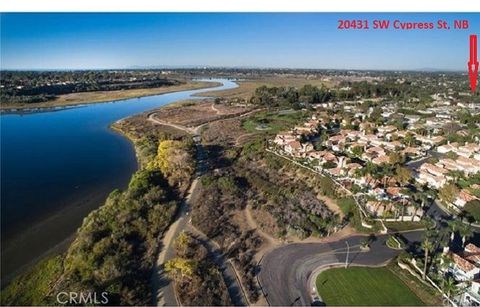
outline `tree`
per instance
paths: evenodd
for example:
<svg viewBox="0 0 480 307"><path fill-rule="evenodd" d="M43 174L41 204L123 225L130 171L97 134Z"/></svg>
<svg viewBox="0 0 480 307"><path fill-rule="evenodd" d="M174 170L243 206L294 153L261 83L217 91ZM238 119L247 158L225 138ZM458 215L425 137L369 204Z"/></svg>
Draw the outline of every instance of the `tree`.
<svg viewBox="0 0 480 307"><path fill-rule="evenodd" d="M379 107L374 107L369 117L370 121L378 123L380 123L382 119L382 109Z"/></svg>
<svg viewBox="0 0 480 307"><path fill-rule="evenodd" d="M405 135L405 138L403 139L403 143L408 146L413 146L411 145L415 144L416 140L413 134L409 132Z"/></svg>
<svg viewBox="0 0 480 307"><path fill-rule="evenodd" d="M425 281L426 277L429 260L429 255L433 250L433 244L431 240L429 235L427 234L424 239L422 243L422 247L424 251L424 263L423 278Z"/></svg>
<svg viewBox="0 0 480 307"><path fill-rule="evenodd" d="M456 170L452 171L449 171L447 175L453 178L453 182L455 183L459 182L457 181L464 176L463 173L463 172Z"/></svg>
<svg viewBox="0 0 480 307"><path fill-rule="evenodd" d="M405 185L410 182L411 179L412 181L412 176L411 172L408 168L404 167L398 166L395 171L395 173L394 177L401 185Z"/></svg>
<svg viewBox="0 0 480 307"><path fill-rule="evenodd" d="M405 160L404 156L401 153L397 152L392 152L388 155L390 164L396 165L399 164L403 163Z"/></svg>
<svg viewBox="0 0 480 307"><path fill-rule="evenodd" d="M177 251L177 254L182 255L184 255L191 241L191 237L183 231L178 235L178 236L176 240L175 241L175 247Z"/></svg>
<svg viewBox="0 0 480 307"><path fill-rule="evenodd" d="M413 192L408 189L404 189L406 190L406 194L409 196L412 201L412 204L415 208L414 215L412 216L416 216L417 214L418 209L422 208L423 209L428 199L427 195L426 194L422 192L416 191Z"/></svg>
<svg viewBox="0 0 480 307"><path fill-rule="evenodd" d="M178 257L177 257L170 260L165 263L165 270L170 277L176 280L179 280L186 277L190 278L193 274L195 270L197 265L195 261Z"/></svg>
<svg viewBox="0 0 480 307"><path fill-rule="evenodd" d="M458 220L453 220L448 222L448 228L450 229L451 233L450 237L450 241L452 241L454 240L455 232L459 231L459 230L462 226L462 222Z"/></svg>
<svg viewBox="0 0 480 307"><path fill-rule="evenodd" d="M194 165L193 160L191 157L191 146L192 144L186 141L168 140L159 141L156 157L147 165L147 169L159 169L168 180L171 185L181 185L188 181L189 177L194 171Z"/></svg>
<svg viewBox="0 0 480 307"><path fill-rule="evenodd" d="M360 157L363 153L364 151L362 146L356 146L351 149L351 150L353 154L357 157Z"/></svg>
<svg viewBox="0 0 480 307"><path fill-rule="evenodd" d="M466 212L468 219L469 217L470 223L473 219L473 221L480 222L480 200L473 200L465 204L464 211Z"/></svg>
<svg viewBox="0 0 480 307"><path fill-rule="evenodd" d="M454 184L453 183L449 183L449 184L444 185L439 191L440 198L442 199L444 203L449 204L453 202L457 197L459 191L458 187Z"/></svg>
<svg viewBox="0 0 480 307"><path fill-rule="evenodd" d="M450 266L453 262L453 261L450 254L442 254L439 258L439 267L444 271L446 271Z"/></svg>
<svg viewBox="0 0 480 307"><path fill-rule="evenodd" d="M461 225L459 229L459 233L462 238L462 246L465 246L465 242L473 236L473 232L470 226L463 223L461 223Z"/></svg>
<svg viewBox="0 0 480 307"><path fill-rule="evenodd" d="M446 153L445 156L450 159L455 160L459 157L458 156L455 152L450 151Z"/></svg>
<svg viewBox="0 0 480 307"><path fill-rule="evenodd" d="M401 220L403 223L404 219L406 206L405 203L401 202L395 202L394 205L396 207L396 211L398 212L401 211ZM397 217L397 214L396 215Z"/></svg>
<svg viewBox="0 0 480 307"><path fill-rule="evenodd" d="M337 166L336 163L335 163L331 161L329 161L325 162L322 166L323 168L328 169L335 168Z"/></svg>
<svg viewBox="0 0 480 307"><path fill-rule="evenodd" d="M449 277L445 279L444 277L442 280L442 289L443 291L450 300L451 296L456 294L457 292L458 294L458 289L455 283L455 281L452 277Z"/></svg>

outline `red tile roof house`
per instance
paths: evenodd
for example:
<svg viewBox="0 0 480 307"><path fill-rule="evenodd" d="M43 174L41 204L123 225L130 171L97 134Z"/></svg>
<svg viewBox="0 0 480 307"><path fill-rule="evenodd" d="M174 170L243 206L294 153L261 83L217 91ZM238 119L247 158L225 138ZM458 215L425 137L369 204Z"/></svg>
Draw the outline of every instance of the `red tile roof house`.
<svg viewBox="0 0 480 307"><path fill-rule="evenodd" d="M337 156L330 152L327 152L323 157L323 159L322 164L326 162L333 162L337 164L339 163L339 160Z"/></svg>
<svg viewBox="0 0 480 307"><path fill-rule="evenodd" d="M290 154L293 155L299 151L302 147L301 143L298 141L291 141L287 143L284 148L285 151Z"/></svg>
<svg viewBox="0 0 480 307"><path fill-rule="evenodd" d="M480 248L472 243L468 243L465 247L464 251L460 253L452 253L447 246L444 250L444 255L449 256L452 261L445 270L442 265L439 269L443 272L447 272L453 275L454 279L458 282L463 282L457 286L467 290L461 293L464 293L455 298L460 302L460 306L470 306L474 305L473 302L480 303L480 284L478 279L480 275ZM468 286L469 282L471 286Z"/></svg>
<svg viewBox="0 0 480 307"><path fill-rule="evenodd" d="M441 153L445 153L450 152L450 151L455 152L458 147L458 143L454 142L456 143L449 143L445 145L440 146L437 148L437 152Z"/></svg>
<svg viewBox="0 0 480 307"><path fill-rule="evenodd" d="M391 204L391 203L374 200L373 200L366 202L366 208L373 216L380 217L387 213L391 213L393 208Z"/></svg>
<svg viewBox="0 0 480 307"><path fill-rule="evenodd" d="M386 192L391 198L398 198L405 195L402 192L402 188L400 187L387 187Z"/></svg>
<svg viewBox="0 0 480 307"><path fill-rule="evenodd" d="M428 172L433 175L438 176L445 176L449 172L448 170L438 166L428 163L423 163L420 167L421 170L424 170Z"/></svg>
<svg viewBox="0 0 480 307"><path fill-rule="evenodd" d="M298 141L290 141L284 148L285 152L286 152L296 157L306 157L307 153L311 151L313 151L314 147L311 143L303 143L303 144Z"/></svg>
<svg viewBox="0 0 480 307"><path fill-rule="evenodd" d="M383 144L387 150L393 151L403 147L403 144L398 141L394 141L390 142L384 142Z"/></svg>
<svg viewBox="0 0 480 307"><path fill-rule="evenodd" d="M313 144L309 143L304 143L303 142L302 147L300 151L304 154L305 157L306 155L306 154L314 150L314 148Z"/></svg>
<svg viewBox="0 0 480 307"><path fill-rule="evenodd" d="M418 172L415 177L417 181L423 184L425 183L436 188L440 188L450 179L447 175L449 170L440 167L429 163L423 163L420 167Z"/></svg>
<svg viewBox="0 0 480 307"><path fill-rule="evenodd" d="M342 135L334 135L336 136L332 136L326 141L327 145L331 147L332 150L337 151L341 151L343 148L344 147L340 145L344 145L346 142L346 137Z"/></svg>
<svg viewBox="0 0 480 307"><path fill-rule="evenodd" d="M307 153L307 157L310 161L317 160L321 160L326 153L328 152L326 151L316 151L314 150Z"/></svg>
<svg viewBox="0 0 480 307"><path fill-rule="evenodd" d="M465 171L464 167L463 167L455 162L454 160L450 159L446 158L448 159L441 159L435 164L438 166L446 169L450 171Z"/></svg>
<svg viewBox="0 0 480 307"><path fill-rule="evenodd" d="M416 181L420 183L421 184L426 184L431 187L440 188L447 183L447 177L442 175L441 176L437 176L432 174L425 170L420 170L415 176Z"/></svg>
<svg viewBox="0 0 480 307"><path fill-rule="evenodd" d="M480 152L480 145L473 143L467 143L463 146L461 146L456 142L454 143L448 144L440 146L436 150L441 153L446 153L450 151L454 152L457 154L466 158L468 158L472 156L476 153Z"/></svg>
<svg viewBox="0 0 480 307"><path fill-rule="evenodd" d="M460 281L471 281L478 278L480 274L480 269L473 263L467 259L462 255L455 253L449 253L452 259L452 263L448 269L448 270L453 276L455 280Z"/></svg>
<svg viewBox="0 0 480 307"><path fill-rule="evenodd" d="M470 243L465 246L464 255L468 261L475 263L476 265L480 265L480 248L472 243Z"/></svg>
<svg viewBox="0 0 480 307"><path fill-rule="evenodd" d="M348 163L346 166L348 170L348 175L350 176L354 176L357 170L362 168L362 166L360 164L356 163Z"/></svg>
<svg viewBox="0 0 480 307"><path fill-rule="evenodd" d="M445 140L444 137L440 136L431 136L433 137L422 136L417 134L415 138L424 144L432 145L437 145L441 143Z"/></svg>
<svg viewBox="0 0 480 307"><path fill-rule="evenodd" d="M414 147L407 147L402 150L402 154L405 154L403 155L413 157L417 156L420 156L422 153L418 148Z"/></svg>
<svg viewBox="0 0 480 307"><path fill-rule="evenodd" d="M386 155L386 153L383 148L379 147L369 147L362 155L362 159L366 160L371 161L375 158Z"/></svg>
<svg viewBox="0 0 480 307"><path fill-rule="evenodd" d="M463 146L459 147L457 151L455 152L459 155L468 158L472 156L476 153L480 151L480 146L476 144L472 143L467 143Z"/></svg>
<svg viewBox="0 0 480 307"><path fill-rule="evenodd" d="M465 205L467 203L474 200L478 200L478 198L470 193L468 190L464 189L462 189L459 193L457 197L453 202L453 204L459 208L463 208Z"/></svg>
<svg viewBox="0 0 480 307"><path fill-rule="evenodd" d="M278 145L280 146L284 146L288 143L293 141L297 138L293 135L289 133L284 133L286 134L277 134L273 142Z"/></svg>
<svg viewBox="0 0 480 307"><path fill-rule="evenodd" d="M383 136L389 133L391 133L397 131L397 128L395 126L389 125L387 126L381 126L377 128L377 130L381 136Z"/></svg>
<svg viewBox="0 0 480 307"><path fill-rule="evenodd" d="M384 155L382 156L377 157L373 159L372 158L372 163L379 165L384 164L389 164L390 162L390 160L388 156Z"/></svg>
<svg viewBox="0 0 480 307"><path fill-rule="evenodd" d="M342 168L338 167L334 168L324 170L331 175L335 177L339 177L345 174L345 172Z"/></svg>
<svg viewBox="0 0 480 307"><path fill-rule="evenodd" d="M466 158L462 156L459 156L455 161L456 161L456 163L465 168L465 172L468 174L466 175L473 174L480 172L480 161L475 159L470 158Z"/></svg>

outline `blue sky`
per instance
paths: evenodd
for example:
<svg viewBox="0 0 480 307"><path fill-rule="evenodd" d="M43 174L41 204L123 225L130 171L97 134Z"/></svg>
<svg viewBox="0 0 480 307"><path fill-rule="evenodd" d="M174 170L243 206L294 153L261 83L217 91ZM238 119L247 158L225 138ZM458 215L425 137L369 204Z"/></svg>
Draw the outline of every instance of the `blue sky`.
<svg viewBox="0 0 480 307"><path fill-rule="evenodd" d="M78 69L101 68L129 68L137 66L198 66L324 68L347 69L418 69L427 68L465 70L468 59L468 35L480 33L480 14L341 14L337 13L241 14L234 13L214 14L129 14L88 14L67 13L63 14L1 14L1 69ZM337 30L338 19L387 19L391 20L436 22L440 18L452 23L452 30L415 30L411 31L393 30ZM469 19L470 26L469 30L453 30L454 19Z"/></svg>

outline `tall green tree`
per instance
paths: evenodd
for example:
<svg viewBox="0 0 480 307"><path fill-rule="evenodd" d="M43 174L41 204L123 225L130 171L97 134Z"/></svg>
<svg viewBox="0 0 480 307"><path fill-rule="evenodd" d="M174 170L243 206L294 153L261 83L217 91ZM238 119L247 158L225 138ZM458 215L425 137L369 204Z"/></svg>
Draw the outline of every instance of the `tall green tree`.
<svg viewBox="0 0 480 307"><path fill-rule="evenodd" d="M429 230L425 234L425 235L424 239L422 243L422 248L424 251L424 265L423 276L422 276L424 280L426 279L427 271L429 263L429 261L430 253L434 251L434 246L432 240L432 236Z"/></svg>

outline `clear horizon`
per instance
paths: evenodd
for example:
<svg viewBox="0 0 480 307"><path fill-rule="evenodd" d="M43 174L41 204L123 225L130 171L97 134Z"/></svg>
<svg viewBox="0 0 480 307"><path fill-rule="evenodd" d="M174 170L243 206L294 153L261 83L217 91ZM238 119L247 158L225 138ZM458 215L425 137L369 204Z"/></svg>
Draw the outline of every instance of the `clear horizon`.
<svg viewBox="0 0 480 307"><path fill-rule="evenodd" d="M174 13L84 13L65 13L45 14L10 13L1 15L1 70L56 70L186 68L206 67L213 68L289 69L415 71L466 71L468 58L468 36L476 29L480 29L480 14L394 13L223 13L196 14ZM441 18L453 24L454 19L469 19L471 29L465 30L337 30L338 19L399 19L403 21L434 22Z"/></svg>
<svg viewBox="0 0 480 307"><path fill-rule="evenodd" d="M366 71L364 72L374 71L383 72L381 71L390 72L433 72L431 73L440 72L465 73L465 69L446 69L436 68L400 69L372 69L364 68L366 69L343 68L317 68L295 67L260 67L254 66L250 67L246 66L219 66L197 65L186 65L184 66L164 66L166 67L159 66L117 67L103 68L99 67L87 68L4 68L0 68L0 71L81 71L96 70L100 71L105 70L158 70L163 69L180 70L184 69L186 70L190 69L194 70L211 69L235 69L246 70L250 69L261 70L290 70L335 71Z"/></svg>

